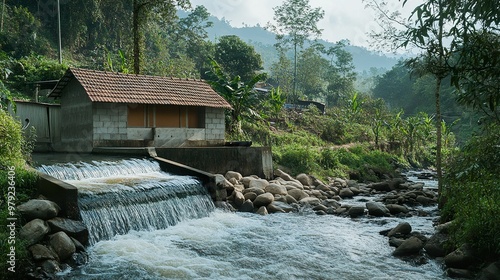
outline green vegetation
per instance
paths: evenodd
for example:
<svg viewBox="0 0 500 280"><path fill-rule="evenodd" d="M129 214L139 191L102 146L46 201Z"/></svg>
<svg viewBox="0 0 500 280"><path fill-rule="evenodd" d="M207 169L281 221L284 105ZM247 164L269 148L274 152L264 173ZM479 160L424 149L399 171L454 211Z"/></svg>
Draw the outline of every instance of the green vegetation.
<svg viewBox="0 0 500 280"><path fill-rule="evenodd" d="M35 196L36 192L35 186L37 179L36 173L28 169L26 165L26 160L30 158L31 148L33 144L26 140L23 135L20 122L15 120L2 108L0 111L0 174L1 198L0 221L2 228L7 229L8 217L13 218L18 218L15 222L16 234L19 234L19 230L24 222L16 210L10 211L9 206L18 205ZM15 239L9 239L10 234L10 230L2 230L0 233L0 261L1 279L11 279L18 278L24 274L23 269L28 269L29 259L29 255L26 245L17 235ZM7 273L9 256L11 246L15 246L16 270L16 274ZM15 189L9 187L14 184Z"/></svg>
<svg viewBox="0 0 500 280"><path fill-rule="evenodd" d="M500 224L499 220L500 214L500 181L498 177L500 173L500 125L492 124L487 127L484 135L473 137L468 144L459 151L453 154L449 162L445 179L444 197L446 201L443 218L447 220L454 219L454 242L458 245L469 243L486 256L491 255L500 255Z"/></svg>

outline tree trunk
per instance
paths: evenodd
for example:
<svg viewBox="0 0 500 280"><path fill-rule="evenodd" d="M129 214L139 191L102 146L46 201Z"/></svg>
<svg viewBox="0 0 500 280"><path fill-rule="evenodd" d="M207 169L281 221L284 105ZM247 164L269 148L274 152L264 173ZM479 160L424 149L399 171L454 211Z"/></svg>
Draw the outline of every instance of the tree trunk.
<svg viewBox="0 0 500 280"><path fill-rule="evenodd" d="M142 7L138 5L137 0L134 0L133 5L133 49L134 63L133 67L135 75L136 74L140 74L140 38L139 13L141 8Z"/></svg>

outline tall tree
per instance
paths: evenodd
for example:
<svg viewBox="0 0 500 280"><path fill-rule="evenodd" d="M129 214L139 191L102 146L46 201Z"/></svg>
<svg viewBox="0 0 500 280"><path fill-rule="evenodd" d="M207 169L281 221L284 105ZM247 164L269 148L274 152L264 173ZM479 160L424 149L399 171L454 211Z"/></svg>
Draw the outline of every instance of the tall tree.
<svg viewBox="0 0 500 280"><path fill-rule="evenodd" d="M133 34L133 53L134 61L133 65L134 73L139 74L141 69L141 55L143 47L143 34L141 30L149 19L153 16L157 15L160 16L164 23L168 23L176 18L176 7L186 8L190 7L190 0L133 0L132 26Z"/></svg>
<svg viewBox="0 0 500 280"><path fill-rule="evenodd" d="M324 11L320 8L312 8L309 4L309 0L286 0L282 5L274 8L274 15L273 19L277 22L275 25L268 23L268 27L272 32L276 33L277 44L276 45L277 48L287 50L292 49L294 56L294 76L292 97L292 101L297 100L297 67L298 49L303 47L305 42L309 40L313 37L318 38L321 34L322 30L317 27L318 21L322 19L324 15Z"/></svg>
<svg viewBox="0 0 500 280"><path fill-rule="evenodd" d="M239 75L243 81L249 80L254 76L256 71L263 69L261 56L257 53L253 47L247 44L234 34L221 37L215 47L215 59L226 73L230 76L235 76Z"/></svg>

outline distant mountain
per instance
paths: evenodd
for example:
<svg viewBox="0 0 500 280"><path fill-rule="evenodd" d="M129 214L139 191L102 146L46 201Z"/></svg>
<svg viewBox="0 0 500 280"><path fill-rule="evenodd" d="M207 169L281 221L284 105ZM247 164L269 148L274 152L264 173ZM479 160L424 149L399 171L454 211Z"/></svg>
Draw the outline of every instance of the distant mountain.
<svg viewBox="0 0 500 280"><path fill-rule="evenodd" d="M265 29L261 26L232 27L229 22L225 18L219 19L213 16L208 20L213 22L213 26L207 30L209 39L214 42L221 36L230 35L235 35L239 37L244 41L252 45L261 56L264 62L264 68L269 69L272 63L276 61L278 56L274 45L276 41L275 34ZM356 72L362 73L363 71L369 72L371 68L389 70L397 63L399 58L395 57L391 57L368 50L365 48L353 45L345 47L353 56L353 62L355 66ZM334 45L330 42L320 40L327 48ZM179 16L187 15L185 11L180 11Z"/></svg>

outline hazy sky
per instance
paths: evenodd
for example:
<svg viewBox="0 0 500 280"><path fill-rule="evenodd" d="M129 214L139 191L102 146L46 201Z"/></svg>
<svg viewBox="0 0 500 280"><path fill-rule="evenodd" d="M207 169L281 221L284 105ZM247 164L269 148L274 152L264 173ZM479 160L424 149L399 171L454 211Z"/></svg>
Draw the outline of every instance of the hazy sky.
<svg viewBox="0 0 500 280"><path fill-rule="evenodd" d="M332 42L336 42L342 39L347 39L354 45L369 47L367 33L372 29L377 27L374 17L374 12L370 9L365 9L365 4L360 0L310 0L309 3L313 8L320 7L325 11L325 16L318 24L319 28L323 29L322 34L322 39ZM285 0L191 0L192 7L202 5L206 7L211 14L219 18L223 17L230 22L233 27L243 27L243 23L252 26L259 24L264 27L268 22L273 20L274 13L273 8L281 5ZM403 9L400 0L386 0L389 4L389 8L400 11L405 15L409 15L409 12L422 0L409 0Z"/></svg>

